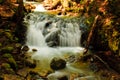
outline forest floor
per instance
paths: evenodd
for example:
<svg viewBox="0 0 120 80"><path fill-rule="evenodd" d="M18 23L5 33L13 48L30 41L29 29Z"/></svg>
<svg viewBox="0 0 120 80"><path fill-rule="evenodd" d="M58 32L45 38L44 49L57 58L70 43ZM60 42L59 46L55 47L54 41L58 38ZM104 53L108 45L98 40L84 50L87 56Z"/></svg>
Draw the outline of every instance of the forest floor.
<svg viewBox="0 0 120 80"><path fill-rule="evenodd" d="M22 44L20 43L19 42L20 39L16 35L16 28L18 25L14 22L12 18L15 12L8 6L6 5L0 5L0 80L35 80L36 78L35 74L39 76L40 75L35 72L31 71L31 69L27 67L25 62L24 64L24 58L21 51ZM120 72L114 69L116 68L120 69L117 63L120 63L120 58L117 56L112 55L112 52L110 51L102 51L100 52L96 52L97 56L99 56L99 57L94 56L91 58L94 58L94 62L91 62L98 66L99 68L99 70L95 73L100 73L102 77L108 77L108 79L106 80L120 80ZM69 12L66 14L66 12L60 12L64 10L59 10L61 11L56 14L64 14L71 16L71 15L74 16L78 14L79 13L73 13ZM43 74L42 78L46 80L45 77L48 73L44 73L46 74ZM53 10L52 8L51 12ZM99 58L100 57L100 60Z"/></svg>

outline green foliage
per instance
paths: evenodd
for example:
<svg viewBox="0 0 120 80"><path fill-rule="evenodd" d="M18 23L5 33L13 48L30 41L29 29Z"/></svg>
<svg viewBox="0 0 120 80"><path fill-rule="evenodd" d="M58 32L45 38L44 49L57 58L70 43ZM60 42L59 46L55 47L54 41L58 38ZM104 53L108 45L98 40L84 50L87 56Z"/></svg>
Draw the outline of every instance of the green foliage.
<svg viewBox="0 0 120 80"><path fill-rule="evenodd" d="M87 25L91 26L93 24L94 20L94 16L90 16L92 17L87 18L85 22L86 22Z"/></svg>
<svg viewBox="0 0 120 80"><path fill-rule="evenodd" d="M103 40L105 43L107 41L109 43L107 43L110 49L115 52L119 50L120 40L120 39L119 35L120 37L119 30L115 28L118 27L113 25L114 23L115 22L111 19L108 19L108 22L104 22L106 23L102 26L102 29L100 33L103 37L104 35Z"/></svg>

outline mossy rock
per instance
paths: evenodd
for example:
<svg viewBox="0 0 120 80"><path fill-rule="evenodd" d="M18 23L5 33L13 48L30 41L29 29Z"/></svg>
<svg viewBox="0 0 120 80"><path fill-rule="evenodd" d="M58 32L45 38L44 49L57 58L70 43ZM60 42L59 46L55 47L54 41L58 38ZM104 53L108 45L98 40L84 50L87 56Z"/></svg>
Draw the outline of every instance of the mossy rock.
<svg viewBox="0 0 120 80"><path fill-rule="evenodd" d="M9 53L5 53L5 55L4 53L2 57L5 58L13 58L13 56Z"/></svg>
<svg viewBox="0 0 120 80"><path fill-rule="evenodd" d="M8 58L8 62L13 70L15 70L19 67L18 66L14 58Z"/></svg>
<svg viewBox="0 0 120 80"><path fill-rule="evenodd" d="M13 36L11 32L5 32L5 36L10 40L12 41L13 40Z"/></svg>
<svg viewBox="0 0 120 80"><path fill-rule="evenodd" d="M50 66L53 70L57 70L62 69L66 67L66 61L60 58L56 58L56 57L52 59L50 65Z"/></svg>
<svg viewBox="0 0 120 80"><path fill-rule="evenodd" d="M6 53L11 53L14 49L14 47L10 46L5 46L7 47L3 47L1 50L1 52Z"/></svg>
<svg viewBox="0 0 120 80"><path fill-rule="evenodd" d="M3 63L1 64L2 72L5 73L10 74L14 74L15 73L11 67L12 66L8 63Z"/></svg>
<svg viewBox="0 0 120 80"><path fill-rule="evenodd" d="M11 67L12 69L16 70L17 68L17 64L15 60L11 54L9 53L5 53L5 55L4 53L2 57L7 59L7 61Z"/></svg>
<svg viewBox="0 0 120 80"><path fill-rule="evenodd" d="M10 64L6 63L2 63L1 66L2 68L6 69L7 68L11 68Z"/></svg>

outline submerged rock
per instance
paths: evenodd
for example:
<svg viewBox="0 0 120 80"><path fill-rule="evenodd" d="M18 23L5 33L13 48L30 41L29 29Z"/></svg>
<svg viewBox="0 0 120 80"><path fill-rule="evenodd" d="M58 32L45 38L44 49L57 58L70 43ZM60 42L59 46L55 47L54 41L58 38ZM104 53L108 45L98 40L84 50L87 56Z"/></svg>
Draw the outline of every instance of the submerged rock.
<svg viewBox="0 0 120 80"><path fill-rule="evenodd" d="M50 65L50 66L53 70L57 70L62 69L66 67L66 61L60 58L56 58L56 57L52 59Z"/></svg>
<svg viewBox="0 0 120 80"><path fill-rule="evenodd" d="M48 80L68 80L68 74L63 72L56 72L51 74L50 74L47 76Z"/></svg>
<svg viewBox="0 0 120 80"><path fill-rule="evenodd" d="M83 77L79 77L73 80L98 80L93 76L87 76Z"/></svg>

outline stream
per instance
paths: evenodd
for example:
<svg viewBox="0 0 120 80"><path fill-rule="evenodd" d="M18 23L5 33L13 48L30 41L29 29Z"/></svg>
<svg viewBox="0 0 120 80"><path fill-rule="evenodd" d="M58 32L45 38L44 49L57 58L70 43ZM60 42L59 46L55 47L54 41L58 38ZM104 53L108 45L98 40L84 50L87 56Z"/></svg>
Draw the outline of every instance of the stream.
<svg viewBox="0 0 120 80"><path fill-rule="evenodd" d="M89 63L80 61L80 59L83 55L84 49L84 47L82 47L81 37L85 30L87 26L84 22L85 21L85 17L63 17L56 15L52 15L48 14L45 12L43 11L46 11L42 5L37 6L39 7L36 7L35 11L26 15L24 19L24 23L27 28L26 37L26 41L25 46L26 44L29 48L28 52L26 53L30 55L30 59L36 61L36 65L35 69L38 73L42 75L45 72L52 72L46 76L48 80L101 80L99 75L96 75L89 67ZM52 69L50 65L52 64L52 60L55 58L65 61L65 63L66 63L64 68L56 69ZM42 79L36 79L39 80L44 80ZM58 61L58 65L60 64ZM37 11L40 10L40 12ZM90 51L87 52L90 53Z"/></svg>

